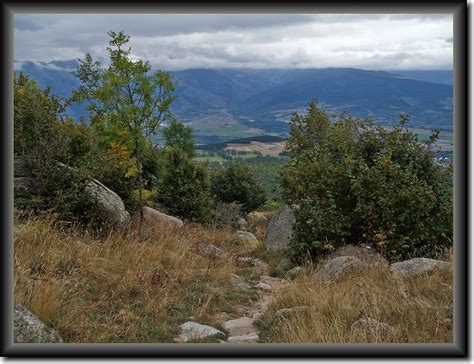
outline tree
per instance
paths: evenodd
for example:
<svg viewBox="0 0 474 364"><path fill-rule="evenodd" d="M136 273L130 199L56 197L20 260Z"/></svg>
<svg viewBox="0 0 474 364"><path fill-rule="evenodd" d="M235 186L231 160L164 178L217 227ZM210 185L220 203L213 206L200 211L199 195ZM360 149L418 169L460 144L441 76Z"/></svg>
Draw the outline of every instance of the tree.
<svg viewBox="0 0 474 364"><path fill-rule="evenodd" d="M80 104L87 101L92 123L103 123L110 130L127 132L135 160L138 183L140 220L139 233L143 236L144 221L143 208L143 176L142 155L144 146L151 135L155 134L161 122L171 117L169 107L174 99L172 95L175 86L170 74L162 71L151 72L151 66L149 62L132 56L131 47L127 47L130 37L122 32L108 32L111 39L107 48L110 60L110 66L102 66L100 62L93 60L89 53L81 60L78 68L74 74L82 81L82 86L73 91L71 100Z"/></svg>
<svg viewBox="0 0 474 364"><path fill-rule="evenodd" d="M236 202L242 205L242 210L248 213L256 209L264 204L266 200L265 192L257 179L252 174L248 166L241 164L231 163L227 168L214 174L212 181L212 193L217 201L228 203Z"/></svg>
<svg viewBox="0 0 474 364"><path fill-rule="evenodd" d="M205 166L190 159L184 151L177 147L167 147L164 153L162 167L158 187L158 202L164 205L169 212L185 219L198 222L205 223L209 222L211 197L210 192L210 182L208 170Z"/></svg>
<svg viewBox="0 0 474 364"><path fill-rule="evenodd" d="M195 155L195 142L193 138L193 131L192 127L184 125L176 120L172 120L169 125L169 126L163 129L163 133L165 141L165 146L170 147L177 147L184 151L188 156L188 157L193 158Z"/></svg>
<svg viewBox="0 0 474 364"><path fill-rule="evenodd" d="M406 128L407 117L402 116L399 125L392 129L388 130L369 121L362 121L343 115L333 123L329 122L327 115L312 102L305 117L294 113L290 123L291 132L287 147L290 160L282 172L282 187L284 200L295 207L295 219L293 240L289 247L291 255L296 259L309 257L315 258L346 244L356 245L367 244L393 261L419 256L436 257L452 244L453 225L452 188L452 173L451 168L438 165L429 147L436 138L436 131L427 143L418 143L417 136Z"/></svg>

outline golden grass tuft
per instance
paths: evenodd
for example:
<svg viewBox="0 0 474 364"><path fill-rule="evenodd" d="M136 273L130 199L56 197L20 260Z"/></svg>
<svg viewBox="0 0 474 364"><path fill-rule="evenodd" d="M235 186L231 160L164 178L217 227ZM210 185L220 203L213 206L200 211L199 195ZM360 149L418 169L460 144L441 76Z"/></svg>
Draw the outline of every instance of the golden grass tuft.
<svg viewBox="0 0 474 364"><path fill-rule="evenodd" d="M373 268L362 274L351 276L329 284L320 284L311 278L315 270L306 266L306 274L292 282L288 288L279 292L269 309L258 323L262 331L262 337L265 342L294 343L365 343L369 342L392 343L447 343L453 341L453 332L450 322L453 316L452 271L440 272L427 276L415 278L405 278L392 274L387 267ZM354 321L368 316L394 327L393 335L379 333L375 336L351 335L351 326ZM276 313L279 309L297 306L307 306L306 310L297 312L284 319L278 319Z"/></svg>
<svg viewBox="0 0 474 364"><path fill-rule="evenodd" d="M14 232L14 285L15 303L25 305L44 322L55 327L67 342L172 342L178 332L178 326L192 317L201 323L216 324L215 315L223 311L232 312L236 300L247 298L241 295L233 295L229 282L229 273L239 273L233 259L219 259L198 255L198 247L200 243L214 244L230 253L240 254L240 247L235 242L230 231L224 230L206 229L197 225L188 225L181 229L172 229L161 226L149 226L144 241L137 238L135 225L129 233L113 233L100 240L85 232L75 228L58 229L59 223L51 217L29 218L24 221L16 220Z"/></svg>

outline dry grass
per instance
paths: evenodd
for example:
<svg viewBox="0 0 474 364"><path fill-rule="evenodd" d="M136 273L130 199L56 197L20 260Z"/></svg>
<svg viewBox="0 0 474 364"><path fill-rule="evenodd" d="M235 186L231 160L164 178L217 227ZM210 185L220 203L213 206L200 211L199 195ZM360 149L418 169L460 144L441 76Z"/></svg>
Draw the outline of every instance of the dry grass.
<svg viewBox="0 0 474 364"><path fill-rule="evenodd" d="M291 283L288 289L280 292L258 324L262 331L261 337L265 342L306 343L351 343L374 342L397 343L448 343L453 341L453 330L449 321L453 318L452 272L441 272L428 276L413 278L402 278L391 273L388 268L372 269L362 275L347 277L340 281L329 284L320 284L311 279L314 270L310 267L306 267L306 274ZM369 316L394 327L394 333L390 335L379 333L375 337L351 336L351 326L354 321L365 316ZM283 308L290 308L297 306L307 306L306 310L292 315L285 319L275 319L276 311Z"/></svg>
<svg viewBox="0 0 474 364"><path fill-rule="evenodd" d="M178 333L178 326L190 318L201 323L216 324L215 314L223 311L232 312L234 305L250 298L243 295L235 295L229 285L229 273L239 273L233 259L227 260L200 256L197 252L199 243L211 243L231 253L241 254L241 250L248 251L249 247L235 244L230 231L206 229L199 226L186 226L178 231L159 227L150 228L145 241L140 241L135 234L136 228L127 234L113 234L99 241L89 234L74 228L60 229L52 216L16 221L14 232L14 285L15 303L25 305L44 322L55 327L67 342L172 342Z"/></svg>

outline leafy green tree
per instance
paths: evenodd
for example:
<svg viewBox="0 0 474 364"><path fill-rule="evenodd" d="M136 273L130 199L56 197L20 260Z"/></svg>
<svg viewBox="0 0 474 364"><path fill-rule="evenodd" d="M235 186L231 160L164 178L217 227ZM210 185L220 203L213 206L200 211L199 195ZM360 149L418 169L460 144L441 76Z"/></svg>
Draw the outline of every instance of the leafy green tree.
<svg viewBox="0 0 474 364"><path fill-rule="evenodd" d="M213 175L212 182L212 193L217 201L228 203L236 202L241 204L243 212L249 212L253 211L264 204L266 200L265 192L257 179L253 175L247 165L232 163L223 170L217 172Z"/></svg>
<svg viewBox="0 0 474 364"><path fill-rule="evenodd" d="M177 147L181 149L192 159L195 155L195 142L193 138L193 131L192 127L184 125L176 120L172 120L169 125L169 126L163 129L163 133L165 141L165 146L172 147Z"/></svg>
<svg viewBox="0 0 474 364"><path fill-rule="evenodd" d="M108 32L111 39L107 48L110 60L110 66L102 66L100 62L93 60L91 55L87 54L84 59L80 60L80 64L75 74L82 82L82 86L73 92L71 100L81 104L87 100L92 122L106 125L105 129L114 132L127 131L134 157L138 182L139 196L140 225L139 230L141 237L143 233L144 218L143 213L143 191L144 187L143 174L143 150L148 138L156 132L161 122L170 117L170 105L174 99L172 95L175 86L170 74L162 71L151 72L151 66L149 62L141 59L132 58L131 48L127 47L130 37L122 32Z"/></svg>
<svg viewBox="0 0 474 364"><path fill-rule="evenodd" d="M290 160L282 172L282 187L284 200L295 207L294 238L289 250L296 260L308 256L315 258L338 247L348 244L356 245L367 244L393 261L418 256L435 257L452 245L453 223L452 192L452 169L437 164L429 147L436 139L436 131L427 143L418 143L417 136L406 128L407 117L402 116L399 125L389 130L368 121L360 121L343 114L335 123L330 123L328 116L311 101L306 116L294 114L290 122L291 132L287 147Z"/></svg>
<svg viewBox="0 0 474 364"><path fill-rule="evenodd" d="M188 220L204 223L209 222L210 216L210 206L211 202L209 173L205 165L194 162L180 147L167 147L164 153L163 162L158 187L158 202L165 206L168 212Z"/></svg>

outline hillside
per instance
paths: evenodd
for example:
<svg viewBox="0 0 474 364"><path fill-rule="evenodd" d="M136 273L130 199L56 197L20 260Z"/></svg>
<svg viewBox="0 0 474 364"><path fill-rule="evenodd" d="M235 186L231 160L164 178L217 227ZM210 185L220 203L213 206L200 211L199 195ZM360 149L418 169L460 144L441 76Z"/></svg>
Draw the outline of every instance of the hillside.
<svg viewBox="0 0 474 364"><path fill-rule="evenodd" d="M290 70L272 69L263 70L241 69L194 69L172 72L177 81L176 100L171 109L178 119L193 126L196 139L201 143L216 143L230 139L264 134L287 135L289 117L293 111L302 111L314 97L329 113L346 111L355 116L364 117L371 116L377 121L389 126L398 120L399 113L410 113L412 117L411 127L426 129L438 128L447 132L452 131L452 87L446 84L446 71L421 71L400 73L396 74L347 68L343 69L329 68L325 69L294 69ZM16 70L20 69L37 80L40 86L51 86L54 93L64 97L69 96L72 89L78 86L78 82L71 73L75 61L53 62L48 63L16 62ZM83 107L72 106L69 113L76 118L86 114ZM438 81L443 83L432 83Z"/></svg>

